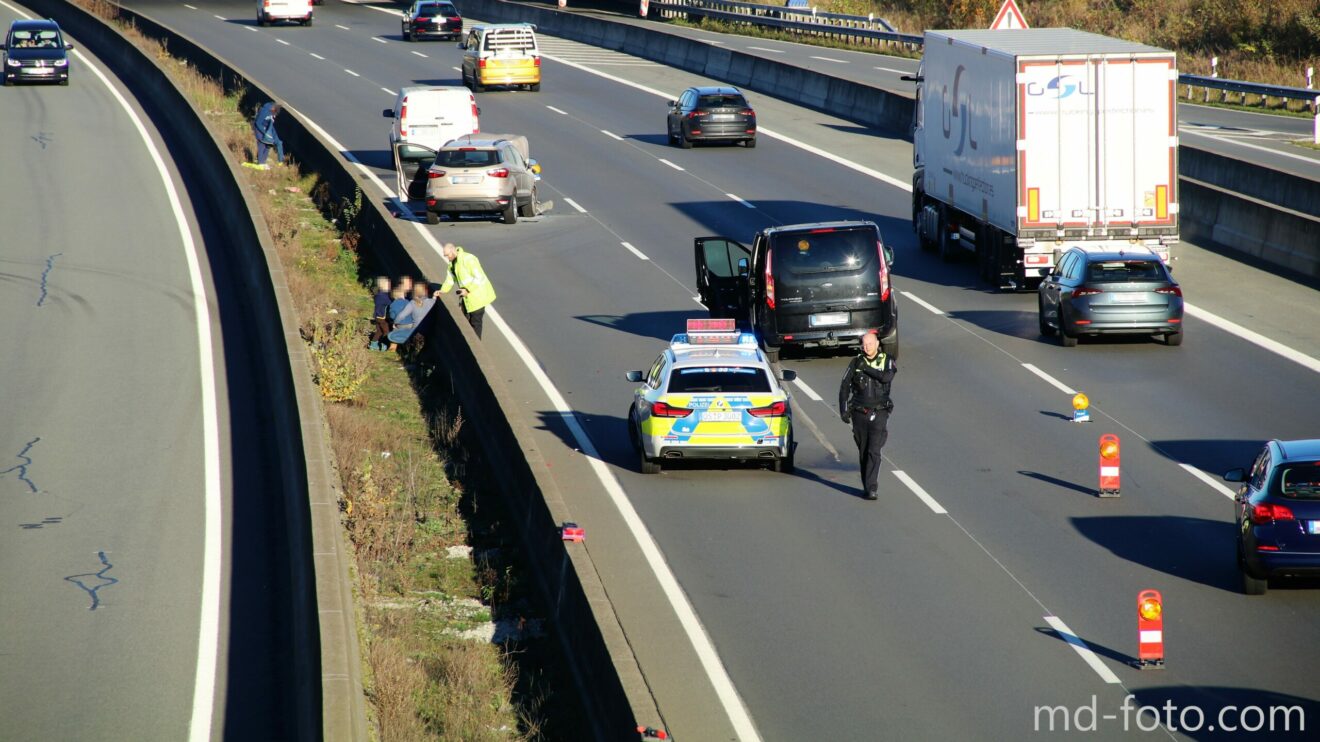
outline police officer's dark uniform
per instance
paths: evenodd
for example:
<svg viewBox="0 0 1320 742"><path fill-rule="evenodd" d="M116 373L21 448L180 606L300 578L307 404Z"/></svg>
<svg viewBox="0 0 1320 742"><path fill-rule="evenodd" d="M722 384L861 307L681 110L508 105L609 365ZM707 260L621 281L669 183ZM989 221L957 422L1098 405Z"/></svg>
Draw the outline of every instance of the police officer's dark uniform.
<svg viewBox="0 0 1320 742"><path fill-rule="evenodd" d="M851 424L858 451L865 499L878 499L878 478L881 461L881 451L887 439L887 421L893 406L890 396L890 387L897 370L895 362L882 351L877 349L876 356L868 358L863 352L851 361L842 380L839 393L839 407L842 420Z"/></svg>

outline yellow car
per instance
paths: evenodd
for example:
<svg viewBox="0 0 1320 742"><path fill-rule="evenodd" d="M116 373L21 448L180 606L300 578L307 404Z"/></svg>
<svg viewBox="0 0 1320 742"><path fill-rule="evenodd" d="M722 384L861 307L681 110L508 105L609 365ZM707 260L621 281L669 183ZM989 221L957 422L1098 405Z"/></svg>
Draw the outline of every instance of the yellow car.
<svg viewBox="0 0 1320 742"><path fill-rule="evenodd" d="M794 449L791 396L779 382L794 380L795 373L787 370L777 375L752 335L737 332L734 319L689 320L686 333L676 335L648 371L628 371L627 380L640 383L628 414L629 433L643 473L658 473L665 460L765 461L778 472L791 473L794 469Z"/></svg>
<svg viewBox="0 0 1320 742"><path fill-rule="evenodd" d="M523 23L473 26L458 47L463 50L461 73L463 84L475 92L483 92L487 86L521 86L533 91L539 91L541 82L541 58L534 25Z"/></svg>

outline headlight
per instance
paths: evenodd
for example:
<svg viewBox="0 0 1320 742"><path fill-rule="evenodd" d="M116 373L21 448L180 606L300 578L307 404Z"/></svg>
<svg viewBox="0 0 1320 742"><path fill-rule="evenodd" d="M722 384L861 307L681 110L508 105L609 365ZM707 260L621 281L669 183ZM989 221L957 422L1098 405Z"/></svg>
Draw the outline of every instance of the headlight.
<svg viewBox="0 0 1320 742"><path fill-rule="evenodd" d="M16 67L22 67L22 62L18 60L14 59L6 58L7 66Z"/></svg>
<svg viewBox="0 0 1320 742"><path fill-rule="evenodd" d="M59 67L65 67L69 64L67 59L59 59L54 61L54 66Z"/></svg>

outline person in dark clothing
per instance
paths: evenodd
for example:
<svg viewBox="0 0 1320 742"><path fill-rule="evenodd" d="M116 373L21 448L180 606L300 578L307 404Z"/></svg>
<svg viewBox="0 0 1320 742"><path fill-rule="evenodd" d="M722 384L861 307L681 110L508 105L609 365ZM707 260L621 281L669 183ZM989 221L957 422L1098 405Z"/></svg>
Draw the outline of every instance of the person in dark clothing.
<svg viewBox="0 0 1320 742"><path fill-rule="evenodd" d="M897 370L894 360L881 351L878 336L873 331L862 338L862 352L850 362L841 383L839 394L839 408L842 421L851 424L858 452L865 499L878 499L878 479L881 461L881 451L887 439L887 421L893 406L890 397L890 387Z"/></svg>
<svg viewBox="0 0 1320 742"><path fill-rule="evenodd" d="M266 161L270 147L276 148L277 163L282 165L284 161L284 155L283 142L275 128L275 119L282 109L279 103L267 102L261 106L253 122L253 130L256 138L257 148L257 169L267 169Z"/></svg>
<svg viewBox="0 0 1320 742"><path fill-rule="evenodd" d="M387 277L381 276L376 279L376 291L374 295L373 326L373 331L369 341L369 349L384 350L388 347L385 342L391 329L391 322L389 312L391 301L391 288L390 281Z"/></svg>

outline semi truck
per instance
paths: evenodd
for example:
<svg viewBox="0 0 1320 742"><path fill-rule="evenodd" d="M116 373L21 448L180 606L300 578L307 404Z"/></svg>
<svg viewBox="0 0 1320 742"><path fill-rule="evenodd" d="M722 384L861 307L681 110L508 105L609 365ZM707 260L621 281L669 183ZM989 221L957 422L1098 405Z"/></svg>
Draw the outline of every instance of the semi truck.
<svg viewBox="0 0 1320 742"><path fill-rule="evenodd" d="M968 251L975 256L982 279L1006 290L1034 288L1063 252L1079 244L1117 249L1141 243L1167 260L1179 238L1177 186L1176 56L1172 51L1072 29L1043 28L1004 30L941 30L925 32L923 57L915 78L916 88L912 134L914 145L912 224L923 249L934 250L950 262Z"/></svg>

